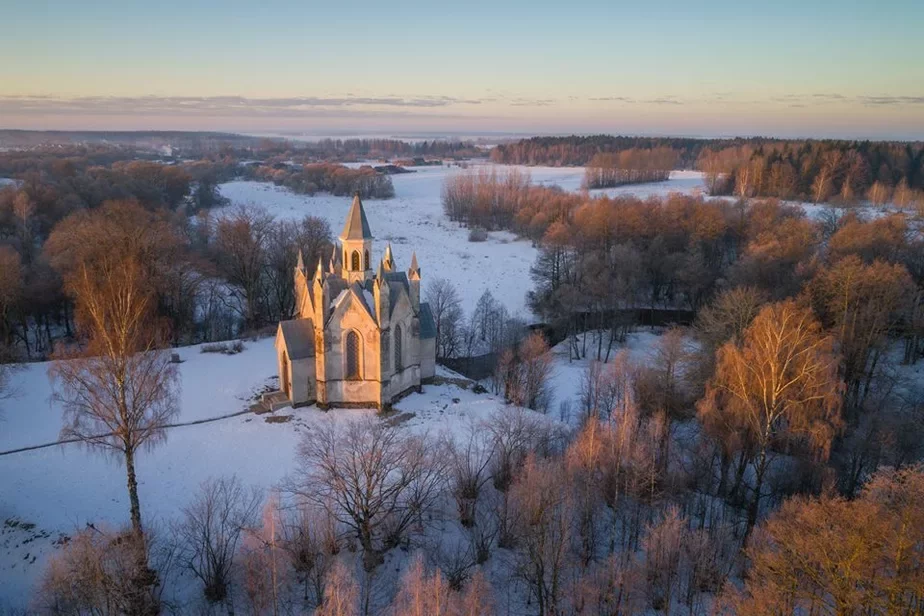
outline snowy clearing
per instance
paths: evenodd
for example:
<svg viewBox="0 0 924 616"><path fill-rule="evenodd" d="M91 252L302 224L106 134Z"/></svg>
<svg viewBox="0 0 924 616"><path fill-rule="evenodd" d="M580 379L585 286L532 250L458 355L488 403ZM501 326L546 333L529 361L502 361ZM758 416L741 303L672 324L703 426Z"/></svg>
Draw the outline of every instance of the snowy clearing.
<svg viewBox="0 0 924 616"><path fill-rule="evenodd" d="M129 509L124 469L119 462L73 443L0 456L0 610L26 607L49 556L62 537L84 528L87 523L110 528L127 524ZM323 422L342 421L374 415L374 411L337 409L327 413L308 407L294 410L288 407L270 415L245 414L212 422L169 429L167 441L152 451L141 452L137 465L142 510L147 526L163 525L178 516L180 508L189 502L203 481L211 477L236 474L244 484L265 489L273 487L294 468L297 442ZM182 389L178 422L202 420L244 410L267 385L274 386L276 361L272 337L245 344L245 350L238 355L203 354L198 346L179 348ZM12 378L18 396L4 402L0 426L0 451L57 441L62 422L62 410L53 400L47 362L24 365ZM485 419L505 406L502 401L488 394L478 394L453 382L424 386L423 393L409 395L394 406L406 427L414 433L453 437L467 434L469 424ZM438 375L449 379L459 376L438 367ZM272 416L289 419L274 424L265 420Z"/></svg>
<svg viewBox="0 0 924 616"><path fill-rule="evenodd" d="M443 181L451 175L463 172L459 166L426 166L413 168L415 173L392 175L396 196L388 200L366 200L364 204L373 235L376 259L380 259L387 242L391 242L398 268L405 269L409 265L412 252L416 250L426 288L427 281L438 277L450 279L460 292L464 310L470 314L482 293L487 289L514 314L527 315L526 295L533 285L528 273L537 256L537 250L529 241L519 240L510 232L491 232L486 242L468 242L468 229L448 219L443 212L441 197ZM231 200L232 205L251 204L258 205L279 218L300 218L307 215L318 216L328 221L335 236L339 235L351 202L350 198L319 194L313 196L299 195L270 183L247 181L235 181L220 185L221 194ZM695 193L702 189L702 173L689 171L672 172L670 181L591 191L592 195L633 194L643 198L675 192ZM579 191L585 169L573 167L556 168L494 165L499 169L516 169L529 174L534 183L549 186L556 185L568 191Z"/></svg>

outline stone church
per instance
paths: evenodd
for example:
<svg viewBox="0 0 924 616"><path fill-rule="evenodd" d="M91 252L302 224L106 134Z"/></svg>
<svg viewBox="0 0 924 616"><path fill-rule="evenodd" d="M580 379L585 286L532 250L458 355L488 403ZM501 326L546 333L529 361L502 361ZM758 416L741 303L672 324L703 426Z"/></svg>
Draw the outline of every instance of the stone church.
<svg viewBox="0 0 924 616"><path fill-rule="evenodd" d="M312 272L307 269L300 252L294 275L296 306L293 319L279 322L275 343L281 391L294 407L314 403L321 407L385 407L408 392L420 390L421 382L435 375L435 327L429 305L420 301L421 272L415 254L407 271L397 271L389 244L374 273L372 267L372 235L360 197L355 195L344 227L327 266L320 260Z"/></svg>

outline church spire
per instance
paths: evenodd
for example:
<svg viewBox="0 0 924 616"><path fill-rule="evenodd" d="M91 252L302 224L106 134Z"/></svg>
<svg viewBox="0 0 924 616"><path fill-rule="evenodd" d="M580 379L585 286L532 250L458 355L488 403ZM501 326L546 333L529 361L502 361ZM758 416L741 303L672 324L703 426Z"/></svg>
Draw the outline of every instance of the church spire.
<svg viewBox="0 0 924 616"><path fill-rule="evenodd" d="M409 290L410 301L415 314L419 313L420 299L420 285L421 279L420 270L416 256L416 251L412 255L411 264L408 270Z"/></svg>
<svg viewBox="0 0 924 616"><path fill-rule="evenodd" d="M420 277L420 267L419 267L415 250L412 254L411 263L408 272L410 278L416 275L417 279L421 278Z"/></svg>
<svg viewBox="0 0 924 616"><path fill-rule="evenodd" d="M343 241L348 240L363 240L372 239L372 235L358 190L354 195L350 210L344 227L339 239Z"/></svg>
<svg viewBox="0 0 924 616"><path fill-rule="evenodd" d="M316 278L320 280L323 276L323 258L319 256L316 272Z"/></svg>
<svg viewBox="0 0 924 616"><path fill-rule="evenodd" d="M394 271L395 267L395 263L393 258L392 251L390 243L387 243L382 262L386 271Z"/></svg>
<svg viewBox="0 0 924 616"><path fill-rule="evenodd" d="M299 249L298 252L296 268L303 271L305 270L305 265L303 255L303 253L301 249Z"/></svg>

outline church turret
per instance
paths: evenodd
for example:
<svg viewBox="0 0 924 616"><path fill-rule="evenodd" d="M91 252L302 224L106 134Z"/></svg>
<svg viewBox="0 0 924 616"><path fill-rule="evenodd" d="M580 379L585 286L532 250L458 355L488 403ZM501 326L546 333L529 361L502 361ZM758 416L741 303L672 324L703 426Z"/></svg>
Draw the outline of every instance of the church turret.
<svg viewBox="0 0 924 616"><path fill-rule="evenodd" d="M392 251L390 243L387 243L382 262L383 267L386 272L390 272L394 271L395 267L395 263L393 258Z"/></svg>
<svg viewBox="0 0 924 616"><path fill-rule="evenodd" d="M344 228L339 238L342 246L342 277L350 283L357 281L362 282L372 278L371 258L372 236L363 206L358 191L354 197Z"/></svg>
<svg viewBox="0 0 924 616"><path fill-rule="evenodd" d="M411 263L408 272L408 277L410 288L410 299L415 314L419 312L420 302L420 286L421 276L419 267L416 256L416 251L412 255Z"/></svg>
<svg viewBox="0 0 924 616"><path fill-rule="evenodd" d="M384 331L388 328L390 312L391 308L388 282L385 280L384 261L379 264L373 288L373 292L377 319L380 329Z"/></svg>
<svg viewBox="0 0 924 616"><path fill-rule="evenodd" d="M330 302L330 296L329 287L326 281L326 277L323 272L323 263L321 258L319 258L316 274L313 280L314 310L313 318L316 327L322 328L329 310Z"/></svg>
<svg viewBox="0 0 924 616"><path fill-rule="evenodd" d="M302 250L299 250L297 263L293 273L294 279L295 308L294 317L301 318L305 306L308 287L308 277L303 258Z"/></svg>
<svg viewBox="0 0 924 616"><path fill-rule="evenodd" d="M334 275L340 275L340 264L338 258L340 254L340 248L335 245L332 251L328 266L328 273Z"/></svg>

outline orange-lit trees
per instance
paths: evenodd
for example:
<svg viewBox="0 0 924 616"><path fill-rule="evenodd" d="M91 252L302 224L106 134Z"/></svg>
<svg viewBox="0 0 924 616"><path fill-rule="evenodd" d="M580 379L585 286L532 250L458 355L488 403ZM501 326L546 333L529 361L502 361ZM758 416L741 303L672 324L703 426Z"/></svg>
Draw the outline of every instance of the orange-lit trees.
<svg viewBox="0 0 924 616"><path fill-rule="evenodd" d="M65 280L65 288L75 301L80 347L61 348L50 372L57 385L56 397L63 403L65 423L61 436L76 439L120 457L125 463L133 531L140 546L144 542L135 466L138 449L152 446L166 438L165 428L177 414L178 374L164 346L165 332L156 316L156 293L162 267L177 241L168 223L131 202L117 202L93 212L75 214L57 226L46 246L53 264ZM139 584L154 584L149 577Z"/></svg>
<svg viewBox="0 0 924 616"><path fill-rule="evenodd" d="M727 342L718 352L716 371L698 408L699 416L709 431L721 439L733 434L742 441L741 454L750 460L754 471L753 490L747 509L747 534L752 529L757 520L773 447L784 441L802 442L821 455L826 455L835 432L840 427L840 382L837 375L837 358L833 350L833 340L825 334L811 312L790 300L764 307L746 330L741 344Z"/></svg>
<svg viewBox="0 0 924 616"><path fill-rule="evenodd" d="M788 501L760 527L748 552L751 565L743 590L730 589L723 599L727 613L758 616L786 613L809 613L823 615L860 614L918 614L924 595L924 571L920 564L924 541L924 470L920 466L899 471L887 469L874 476L860 497L852 501L841 498L795 499Z"/></svg>

